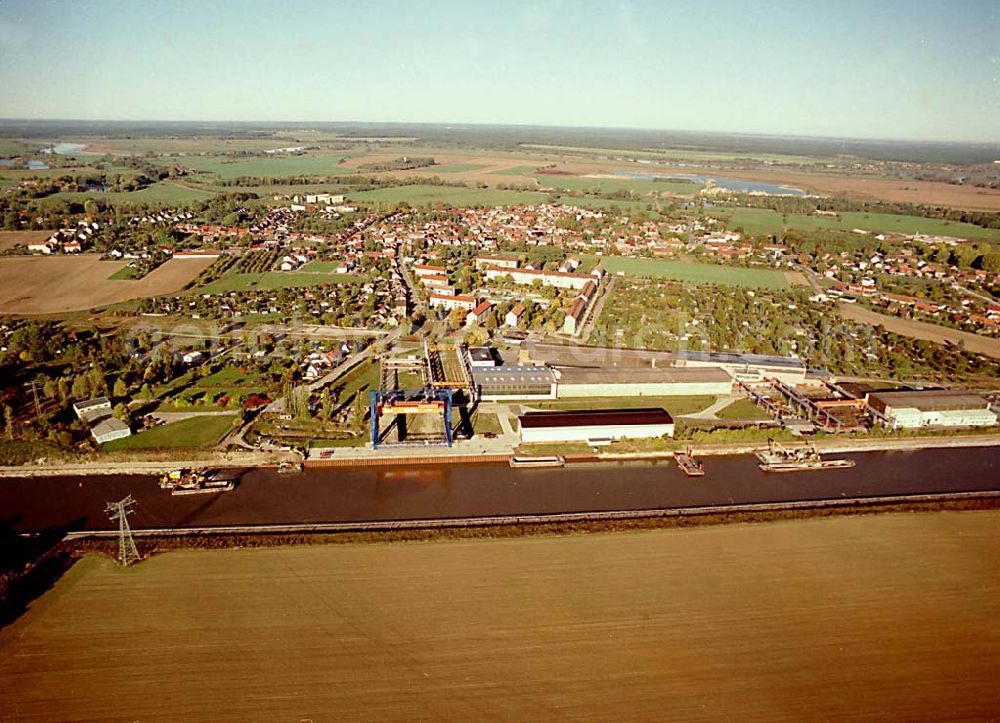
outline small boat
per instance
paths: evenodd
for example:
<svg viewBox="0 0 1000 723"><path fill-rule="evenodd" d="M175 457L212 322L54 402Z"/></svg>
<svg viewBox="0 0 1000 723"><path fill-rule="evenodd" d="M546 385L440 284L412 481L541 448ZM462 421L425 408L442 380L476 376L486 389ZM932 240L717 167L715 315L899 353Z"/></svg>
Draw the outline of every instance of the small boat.
<svg viewBox="0 0 1000 723"><path fill-rule="evenodd" d="M171 471L164 474L160 481L161 488L170 490L172 495L187 495L212 493L230 491L236 487L237 476L223 473L219 470L191 470L185 469Z"/></svg>
<svg viewBox="0 0 1000 723"><path fill-rule="evenodd" d="M278 466L277 470L278 474L297 474L303 472L303 464L300 462L281 462Z"/></svg>
<svg viewBox="0 0 1000 723"><path fill-rule="evenodd" d="M841 469L855 467L855 461L847 459L836 459L826 460L822 459L815 446L810 444L801 447L789 448L785 447L773 439L769 439L769 447L765 450L760 450L754 454L760 462L759 467L763 472L792 472L831 469Z"/></svg>
<svg viewBox="0 0 1000 723"><path fill-rule="evenodd" d="M509 463L510 467L515 468L554 467L561 467L565 465L565 457L558 455L553 456L523 457L515 456L509 459Z"/></svg>
<svg viewBox="0 0 1000 723"><path fill-rule="evenodd" d="M688 449L683 451L675 451L673 454L674 459L683 473L690 477L700 477L705 475L704 463L695 459L692 451Z"/></svg>

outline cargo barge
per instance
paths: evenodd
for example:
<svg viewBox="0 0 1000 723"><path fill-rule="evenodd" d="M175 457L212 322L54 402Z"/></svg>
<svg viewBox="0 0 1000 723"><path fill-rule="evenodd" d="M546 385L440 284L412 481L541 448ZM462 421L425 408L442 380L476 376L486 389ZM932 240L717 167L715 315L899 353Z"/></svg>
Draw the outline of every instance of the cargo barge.
<svg viewBox="0 0 1000 723"><path fill-rule="evenodd" d="M524 457L510 457L509 466L513 468L557 467L564 467L566 458L560 455L554 456Z"/></svg>
<svg viewBox="0 0 1000 723"><path fill-rule="evenodd" d="M681 471L686 475L690 477L699 477L704 476L705 472L704 463L695 459L693 452L689 449L684 451L674 451L673 457Z"/></svg>
<svg viewBox="0 0 1000 723"><path fill-rule="evenodd" d="M770 438L767 450L759 450L755 454L760 463L759 467L762 471L780 473L832 469L844 469L854 467L855 461L847 459L839 459L823 460L815 446L810 444L801 447L787 448Z"/></svg>
<svg viewBox="0 0 1000 723"><path fill-rule="evenodd" d="M240 473L236 471L226 471L215 469L198 470L183 469L169 471L163 475L160 481L160 488L168 490L175 496L213 493L230 491L235 489Z"/></svg>

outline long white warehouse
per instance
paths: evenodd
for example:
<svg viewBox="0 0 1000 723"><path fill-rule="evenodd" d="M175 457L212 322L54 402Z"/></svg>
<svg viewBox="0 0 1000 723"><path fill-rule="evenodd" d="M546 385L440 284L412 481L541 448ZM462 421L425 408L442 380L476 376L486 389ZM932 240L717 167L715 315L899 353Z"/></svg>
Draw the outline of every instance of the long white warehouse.
<svg viewBox="0 0 1000 723"><path fill-rule="evenodd" d="M892 420L894 427L911 428L935 426L991 426L997 424L998 419L986 399L976 394L960 390L928 390L924 391L891 391L870 393L866 400L870 406Z"/></svg>
<svg viewBox="0 0 1000 723"><path fill-rule="evenodd" d="M732 394L733 379L725 370L715 368L602 367L598 368L560 367L555 370L558 382L557 393L559 398L587 397L698 396L702 395L711 396Z"/></svg>
<svg viewBox="0 0 1000 723"><path fill-rule="evenodd" d="M665 436L673 436L675 427L673 419L667 411L661 408L625 410L591 410L544 412L530 412L519 417L522 443L548 442L601 441L634 438L653 438Z"/></svg>

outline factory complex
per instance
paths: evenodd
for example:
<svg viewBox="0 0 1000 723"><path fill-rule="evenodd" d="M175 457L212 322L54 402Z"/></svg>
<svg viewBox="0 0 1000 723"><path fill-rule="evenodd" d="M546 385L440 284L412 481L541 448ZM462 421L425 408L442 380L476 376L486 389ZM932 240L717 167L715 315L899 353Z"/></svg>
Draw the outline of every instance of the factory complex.
<svg viewBox="0 0 1000 723"><path fill-rule="evenodd" d="M425 343L424 355L383 360L380 389L371 394L372 444L375 449L384 444L453 442L452 420L474 413L480 403L505 404L520 424L520 443L586 442L594 446L618 440L674 436L675 421L663 407L671 397L701 398L708 405L748 399L759 409L745 418L721 419L713 412L695 417L707 425L739 426L754 425L788 430L795 434L866 432L876 426L891 429L975 427L997 425L998 415L985 397L965 390L878 390L848 382L839 385L826 373L809 370L799 358L736 353L688 352L658 352L527 342L516 349L516 363L507 363L498 348ZM402 378L424 379L420 389L406 389ZM421 414L440 418L435 424L420 421ZM649 399L648 406L630 401L623 406L621 400ZM531 409L533 401L543 409Z"/></svg>

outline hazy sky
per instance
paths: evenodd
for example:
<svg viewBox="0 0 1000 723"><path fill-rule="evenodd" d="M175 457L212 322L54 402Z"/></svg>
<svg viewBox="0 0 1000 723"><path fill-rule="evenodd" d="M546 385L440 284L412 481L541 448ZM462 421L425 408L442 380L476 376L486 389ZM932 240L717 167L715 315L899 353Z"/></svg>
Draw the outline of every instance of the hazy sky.
<svg viewBox="0 0 1000 723"><path fill-rule="evenodd" d="M532 2L354 0L350 2L231 0L75 0L0 0L0 116L36 118L217 120L406 121L605 126L884 138L1000 141L1000 0L855 0L829 1L706 0L698 2L540 0Z"/></svg>

